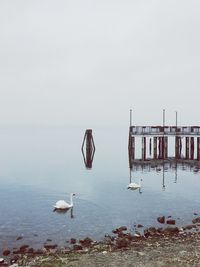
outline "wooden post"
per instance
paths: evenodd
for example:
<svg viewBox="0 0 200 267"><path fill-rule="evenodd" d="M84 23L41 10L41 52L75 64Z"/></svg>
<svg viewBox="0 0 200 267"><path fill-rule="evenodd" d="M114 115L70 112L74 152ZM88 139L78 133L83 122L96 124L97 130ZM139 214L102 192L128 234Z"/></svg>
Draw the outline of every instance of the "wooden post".
<svg viewBox="0 0 200 267"><path fill-rule="evenodd" d="M91 154L92 150L92 130L88 129L90 130L87 130L86 137L86 154L89 154L87 155Z"/></svg>
<svg viewBox="0 0 200 267"><path fill-rule="evenodd" d="M132 158L134 161L135 157L135 138L136 137L132 136Z"/></svg>
<svg viewBox="0 0 200 267"><path fill-rule="evenodd" d="M181 158L182 146L182 141L180 136L179 138L179 158Z"/></svg>
<svg viewBox="0 0 200 267"><path fill-rule="evenodd" d="M186 151L185 152L185 156L188 161L189 157L189 137L186 137L185 140L185 144L186 142L185 147Z"/></svg>
<svg viewBox="0 0 200 267"><path fill-rule="evenodd" d="M161 138L162 149L162 153L161 156L163 160L165 157L165 140L164 136L162 137Z"/></svg>
<svg viewBox="0 0 200 267"><path fill-rule="evenodd" d="M146 137L143 136L142 139L142 160L145 160L146 158Z"/></svg>
<svg viewBox="0 0 200 267"><path fill-rule="evenodd" d="M144 150L143 151L143 160L146 160L146 137L143 137Z"/></svg>
<svg viewBox="0 0 200 267"><path fill-rule="evenodd" d="M194 137L191 137L190 140L190 159L193 160L194 158Z"/></svg>
<svg viewBox="0 0 200 267"><path fill-rule="evenodd" d="M164 139L164 158L168 158L168 137L165 136Z"/></svg>
<svg viewBox="0 0 200 267"><path fill-rule="evenodd" d="M91 169L95 151L95 147L91 129L87 129L85 133L84 138L82 145L82 153L83 155L86 168ZM86 155L84 152L84 144L86 148L85 149Z"/></svg>
<svg viewBox="0 0 200 267"><path fill-rule="evenodd" d="M157 159L157 137L154 137L153 141L154 139L154 159Z"/></svg>
<svg viewBox="0 0 200 267"><path fill-rule="evenodd" d="M177 135L175 138L175 155L176 159L179 159L179 138Z"/></svg>
<svg viewBox="0 0 200 267"><path fill-rule="evenodd" d="M161 159L162 159L162 137L158 137L159 139L159 154L158 158Z"/></svg>
<svg viewBox="0 0 200 267"><path fill-rule="evenodd" d="M128 149L129 159L129 166L131 170L133 166L132 160L133 162L135 155L135 139L131 134L131 128L130 126L129 135Z"/></svg>
<svg viewBox="0 0 200 267"><path fill-rule="evenodd" d="M152 151L152 139L150 137L149 146L149 151L151 157Z"/></svg>
<svg viewBox="0 0 200 267"><path fill-rule="evenodd" d="M199 162L200 158L200 137L197 137L197 159Z"/></svg>

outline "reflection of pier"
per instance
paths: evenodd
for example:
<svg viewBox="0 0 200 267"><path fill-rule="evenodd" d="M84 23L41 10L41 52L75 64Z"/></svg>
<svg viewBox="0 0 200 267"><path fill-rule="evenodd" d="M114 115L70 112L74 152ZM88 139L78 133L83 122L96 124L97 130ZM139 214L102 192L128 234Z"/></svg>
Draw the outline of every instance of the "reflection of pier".
<svg viewBox="0 0 200 267"><path fill-rule="evenodd" d="M95 147L91 129L87 129L85 133L82 145L82 152L84 160L84 161L86 168L91 169L95 151Z"/></svg>
<svg viewBox="0 0 200 267"><path fill-rule="evenodd" d="M163 159L159 160L150 159L143 161L145 160L139 159L133 159L129 158L130 169L134 171L143 170L149 171L151 170L155 170L159 172L164 168L164 170L173 169L180 169L185 170L187 169L192 170L195 172L199 172L200 170L200 161L194 160L177 159L173 157L169 157L169 158L162 160Z"/></svg>
<svg viewBox="0 0 200 267"><path fill-rule="evenodd" d="M129 156L133 159L135 159L135 142L136 138L141 137L142 142L142 160L145 161L147 157L147 153L148 139L149 141L149 148L150 154L153 154L153 160L162 159L168 159L168 138L170 137L174 138L175 147L174 152L175 150L174 157L177 159L181 159L183 158L187 160L195 160L200 161L200 127L198 126L183 127L171 126L130 126L129 131ZM185 151L182 151L183 143L184 141Z"/></svg>

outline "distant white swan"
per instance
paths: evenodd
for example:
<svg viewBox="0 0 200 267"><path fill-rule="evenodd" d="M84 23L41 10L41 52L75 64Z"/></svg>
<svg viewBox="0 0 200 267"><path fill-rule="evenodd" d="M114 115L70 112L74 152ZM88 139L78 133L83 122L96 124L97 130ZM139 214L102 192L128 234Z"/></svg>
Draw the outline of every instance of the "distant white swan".
<svg viewBox="0 0 200 267"><path fill-rule="evenodd" d="M142 185L142 183L141 185L142 179L140 179L138 184L136 183L130 183L127 188L128 189L133 190L140 189Z"/></svg>
<svg viewBox="0 0 200 267"><path fill-rule="evenodd" d="M65 200L60 200L56 202L57 203L53 206L55 209L56 210L65 210L69 209L73 207L73 196L75 196L74 192L73 194L72 192L70 195L70 204L64 201Z"/></svg>

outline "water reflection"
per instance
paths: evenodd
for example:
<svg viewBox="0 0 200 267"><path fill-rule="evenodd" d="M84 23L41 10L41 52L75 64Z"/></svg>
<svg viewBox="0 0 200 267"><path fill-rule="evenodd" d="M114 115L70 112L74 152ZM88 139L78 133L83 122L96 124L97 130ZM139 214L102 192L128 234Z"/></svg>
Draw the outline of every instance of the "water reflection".
<svg viewBox="0 0 200 267"><path fill-rule="evenodd" d="M200 162L198 161L181 159L177 160L176 158L172 157L168 157L168 158L164 160L146 159L148 160L134 159L135 160L129 159L129 165L131 170L134 171L150 171L153 169L159 172L164 168L165 171L172 169L176 170L178 169L185 170L189 170L195 172L193 173L197 173L200 172Z"/></svg>
<svg viewBox="0 0 200 267"><path fill-rule="evenodd" d="M139 171L145 171L149 172L153 170L157 172L162 173L162 189L164 192L166 188L165 177L165 173L169 170L171 169L175 171L174 183L178 183L178 169L181 170L185 171L186 170L193 171L195 174L200 172L200 161L198 160L191 159L189 160L184 158L177 159L177 157L169 157L161 159L149 158L135 159L135 153L134 155L130 149L129 149L128 153L129 157L130 181L130 185L132 182L132 173ZM131 189L131 185L127 188ZM150 145L151 143L151 138L150 140Z"/></svg>
<svg viewBox="0 0 200 267"><path fill-rule="evenodd" d="M73 219L74 217L73 212L73 208L65 209L66 210L56 209L56 208L52 211L55 212L58 214L66 214L69 210L70 212L70 218Z"/></svg>
<svg viewBox="0 0 200 267"><path fill-rule="evenodd" d="M82 149L83 160L84 158L85 167L88 169L92 169L92 165L94 157L95 151L95 147L91 129L87 129L89 130L86 130L83 141L81 151Z"/></svg>
<svg viewBox="0 0 200 267"><path fill-rule="evenodd" d="M138 190L141 195L142 192L142 183L143 179L140 178L138 181L138 183L133 182L132 179L132 173L130 168L130 179L129 183L130 182L127 187L127 189L131 190L133 191Z"/></svg>

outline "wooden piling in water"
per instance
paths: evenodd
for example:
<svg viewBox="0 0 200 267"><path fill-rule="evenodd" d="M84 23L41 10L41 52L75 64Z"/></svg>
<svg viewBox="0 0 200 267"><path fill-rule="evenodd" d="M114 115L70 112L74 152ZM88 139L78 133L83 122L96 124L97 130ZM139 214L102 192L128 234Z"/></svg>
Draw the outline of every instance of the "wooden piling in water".
<svg viewBox="0 0 200 267"><path fill-rule="evenodd" d="M153 138L154 146L154 156L153 154L154 159L157 159L157 137L155 137Z"/></svg>
<svg viewBox="0 0 200 267"><path fill-rule="evenodd" d="M149 151L151 157L152 151L152 139L150 137L149 146Z"/></svg>
<svg viewBox="0 0 200 267"><path fill-rule="evenodd" d="M197 137L197 159L199 162L200 158L200 137Z"/></svg>
<svg viewBox="0 0 200 267"><path fill-rule="evenodd" d="M158 146L159 150L158 157L160 159L162 159L162 137L158 137Z"/></svg>
<svg viewBox="0 0 200 267"><path fill-rule="evenodd" d="M173 137L175 140L175 155L174 155L176 159L182 159L182 140L184 137L185 143L185 159L190 160L194 160L194 153L196 159L196 152L197 154L197 159L200 160L200 126L180 126L178 127L176 122L176 126L166 126L164 122L162 126L132 126L132 123L129 129L129 150L131 147L131 155L134 155L132 158L135 158L135 148L132 144L132 137L138 137L142 138L142 160L145 161L147 160L147 151L146 147L147 143L147 140L149 140L149 153L148 155L153 153L153 159L168 159L168 137ZM196 141L197 143L197 151L196 148ZM147 139L148 136L151 139Z"/></svg>
<svg viewBox="0 0 200 267"><path fill-rule="evenodd" d="M162 142L162 151L161 158L164 159L165 157L165 140L164 136L161 138Z"/></svg>
<svg viewBox="0 0 200 267"><path fill-rule="evenodd" d="M194 158L194 137L191 137L190 140L190 159L193 160Z"/></svg>
<svg viewBox="0 0 200 267"><path fill-rule="evenodd" d="M176 159L179 159L180 157L180 137L176 136L175 139L175 155Z"/></svg>
<svg viewBox="0 0 200 267"><path fill-rule="evenodd" d="M83 155L86 168L90 169L92 168L92 164L95 151L95 146L92 134L92 130L91 129L87 129L85 132L85 133L82 145L82 153ZM85 152L84 149L84 145L85 147Z"/></svg>
<svg viewBox="0 0 200 267"><path fill-rule="evenodd" d="M146 160L146 137L142 137L142 159L145 160Z"/></svg>
<svg viewBox="0 0 200 267"><path fill-rule="evenodd" d="M168 156L168 137L164 137L164 158L167 158Z"/></svg>
<svg viewBox="0 0 200 267"><path fill-rule="evenodd" d="M186 137L185 140L185 148L186 152L185 150L185 156L188 161L189 157L189 137Z"/></svg>
<svg viewBox="0 0 200 267"><path fill-rule="evenodd" d="M132 137L129 131L129 141L128 145L129 161L129 167L131 170L132 166L132 162L135 158L135 138L133 135Z"/></svg>

